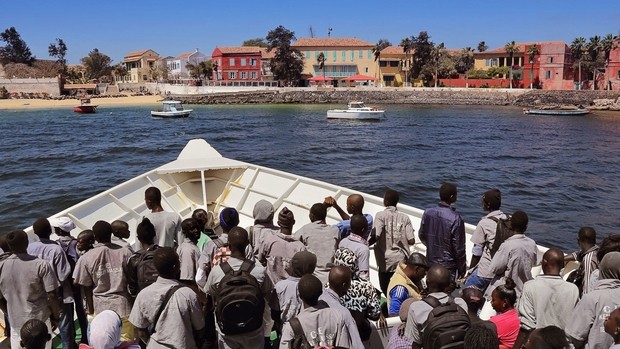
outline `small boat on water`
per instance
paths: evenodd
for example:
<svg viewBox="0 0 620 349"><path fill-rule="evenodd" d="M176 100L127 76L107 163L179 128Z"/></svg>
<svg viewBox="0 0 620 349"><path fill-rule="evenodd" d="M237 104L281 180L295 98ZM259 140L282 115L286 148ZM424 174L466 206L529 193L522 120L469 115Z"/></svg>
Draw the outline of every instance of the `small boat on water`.
<svg viewBox="0 0 620 349"><path fill-rule="evenodd" d="M80 105L73 107L73 111L77 113L95 113L97 108L97 105L91 104L90 98L81 98L80 101Z"/></svg>
<svg viewBox="0 0 620 349"><path fill-rule="evenodd" d="M524 114L541 115L548 115L567 116L584 115L590 113L590 110L584 108L574 109L530 109L524 108L523 111Z"/></svg>
<svg viewBox="0 0 620 349"><path fill-rule="evenodd" d="M271 202L278 213L284 206L293 212L296 220L295 230L309 222L309 210L314 203L321 202L328 196L332 196L339 202L345 202L348 196L355 193L362 195L365 201L364 212L374 215L384 209L382 198L298 175L224 157L203 139L194 139L189 141L175 160L147 172L85 200L52 216L57 217L68 216L77 226L71 233L74 237L83 230L90 229L97 220L111 221L118 220L126 221L132 234L128 240L132 244L137 241L135 235L136 227L148 210L144 201L144 192L148 187L155 186L161 190L163 207L166 211L175 212L183 218L191 217L193 210L200 208L216 213L227 207L234 207L239 211L240 226L247 227L254 224L253 207L261 198ZM386 348L391 328L400 324L400 317L391 317L386 319L388 328L378 329L373 322L369 348ZM408 215L414 228L419 228L423 210L400 203L397 210ZM378 271L374 258L370 260L370 280L379 290ZM466 250L469 254L473 247L470 238L476 226L466 223ZM329 210L326 222L333 225L341 220L336 210ZM426 247L416 239L416 244L410 248L411 252L425 253ZM541 271L540 265L532 268L532 275L538 275ZM29 227L26 231L32 240L38 240ZM576 266L572 261L563 271L573 270ZM547 247L538 246L540 257Z"/></svg>
<svg viewBox="0 0 620 349"><path fill-rule="evenodd" d="M327 111L327 119L343 119L366 120L381 120L382 117L384 117L384 110L380 110L375 107L367 107L363 102L359 101L352 101L347 104L347 109L332 109Z"/></svg>
<svg viewBox="0 0 620 349"><path fill-rule="evenodd" d="M193 109L185 109L180 101L170 100L163 101L162 109L154 111L151 111L151 116L158 118L184 118L189 116Z"/></svg>

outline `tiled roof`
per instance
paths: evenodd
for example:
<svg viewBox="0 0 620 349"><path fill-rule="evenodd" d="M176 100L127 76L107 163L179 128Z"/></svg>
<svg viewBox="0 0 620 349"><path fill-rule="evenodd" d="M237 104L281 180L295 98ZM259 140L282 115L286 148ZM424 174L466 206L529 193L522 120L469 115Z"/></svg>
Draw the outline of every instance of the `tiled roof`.
<svg viewBox="0 0 620 349"><path fill-rule="evenodd" d="M381 54L402 54L404 55L405 53L402 46L388 46L381 51ZM410 54L414 51L412 49L409 54Z"/></svg>
<svg viewBox="0 0 620 349"><path fill-rule="evenodd" d="M150 50L149 49L143 50L132 52L126 55L125 58L137 56L141 56L146 53L146 52Z"/></svg>
<svg viewBox="0 0 620 349"><path fill-rule="evenodd" d="M300 38L291 45L296 48L303 47L374 47L375 45L369 42L360 39L354 38Z"/></svg>
<svg viewBox="0 0 620 349"><path fill-rule="evenodd" d="M261 48L261 57L265 59L271 59L275 57L276 50L274 49L269 52L268 52L267 48Z"/></svg>
<svg viewBox="0 0 620 349"><path fill-rule="evenodd" d="M191 51L193 52L189 52L183 53L176 57L179 59L189 58L192 54L196 53L196 51Z"/></svg>
<svg viewBox="0 0 620 349"><path fill-rule="evenodd" d="M222 54L240 54L257 53L261 52L261 48L257 46L238 46L234 47L217 47L217 49L219 49Z"/></svg>
<svg viewBox="0 0 620 349"><path fill-rule="evenodd" d="M554 44L560 44L565 45L565 42L561 41L550 41L546 42L517 42L516 45L519 49L519 53L522 53L527 52L528 47L535 44L537 45ZM503 45L501 47L493 49L494 50L489 50L482 52L476 52L477 55L482 54L506 54L506 52Z"/></svg>

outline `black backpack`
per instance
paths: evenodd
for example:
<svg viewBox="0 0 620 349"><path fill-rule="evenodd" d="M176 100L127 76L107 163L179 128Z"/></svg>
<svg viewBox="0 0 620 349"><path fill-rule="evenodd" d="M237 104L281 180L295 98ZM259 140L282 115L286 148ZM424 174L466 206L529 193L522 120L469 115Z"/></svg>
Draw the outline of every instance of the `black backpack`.
<svg viewBox="0 0 620 349"><path fill-rule="evenodd" d="M430 312L422 330L422 347L431 349L460 349L464 348L464 341L465 335L471 324L470 318L468 314L465 310L455 303L453 298L449 297L448 302L442 305L435 297L429 296L422 299L434 309Z"/></svg>
<svg viewBox="0 0 620 349"><path fill-rule="evenodd" d="M159 274L154 264L154 252L160 247L156 245L150 249L145 251L136 257L138 258L136 265L136 274L138 289L140 291L155 282L158 278Z"/></svg>
<svg viewBox="0 0 620 349"><path fill-rule="evenodd" d="M212 286L212 294L214 302L216 320L221 330L224 335L232 335L245 333L253 331L261 327L263 322L263 315L265 303L260 284L250 273L254 266L254 262L248 260L244 260L239 270L235 271L228 262L221 263L220 266L225 274L219 283Z"/></svg>
<svg viewBox="0 0 620 349"><path fill-rule="evenodd" d="M490 255L492 259L495 254L501 245L505 240L514 235L514 231L512 230L511 221L511 216L508 214L506 218L488 217L489 218L497 223L495 238L493 243L490 247Z"/></svg>

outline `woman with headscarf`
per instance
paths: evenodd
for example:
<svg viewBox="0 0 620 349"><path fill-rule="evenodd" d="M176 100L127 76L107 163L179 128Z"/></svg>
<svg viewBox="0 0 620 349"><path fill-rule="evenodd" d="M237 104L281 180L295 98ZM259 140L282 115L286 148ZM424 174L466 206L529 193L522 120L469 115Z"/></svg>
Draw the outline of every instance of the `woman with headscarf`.
<svg viewBox="0 0 620 349"><path fill-rule="evenodd" d="M88 341L90 345L80 344L79 349L140 349L139 345L133 342L120 342L121 330L121 319L117 313L111 310L105 310L95 316L91 322L88 331Z"/></svg>
<svg viewBox="0 0 620 349"><path fill-rule="evenodd" d="M573 312L565 330L567 335L571 340L576 349L582 348L587 343L589 349L606 349L613 345L613 339L604 332L604 321L610 314L615 309L620 307L620 252L613 251L606 254L602 259L599 266L600 276L599 280L594 290L584 295L582 299L578 302Z"/></svg>

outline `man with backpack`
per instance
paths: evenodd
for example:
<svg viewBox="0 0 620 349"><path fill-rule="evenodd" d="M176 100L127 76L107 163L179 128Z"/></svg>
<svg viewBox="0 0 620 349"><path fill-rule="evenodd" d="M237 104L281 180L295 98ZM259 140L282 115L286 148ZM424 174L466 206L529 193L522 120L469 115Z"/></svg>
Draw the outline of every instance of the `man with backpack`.
<svg viewBox="0 0 620 349"><path fill-rule="evenodd" d="M412 349L441 349L446 344L451 344L450 348L460 348L455 343L462 343L466 333L470 326L470 321L465 301L460 297L453 298L445 292L452 282L450 271L441 265L435 264L429 268L426 278L429 295L421 300L414 301L409 308L404 335L413 341Z"/></svg>
<svg viewBox="0 0 620 349"><path fill-rule="evenodd" d="M491 253L491 249L494 243L499 220L507 217L500 209L501 205L501 193L499 189L490 189L483 194L482 199L482 209L489 213L481 219L475 229L472 235L471 240L474 244L470 266L472 270L463 287L475 287L484 292L490 283L494 275L490 270L490 266L492 257Z"/></svg>
<svg viewBox="0 0 620 349"><path fill-rule="evenodd" d="M250 243L247 230L236 226L228 233L228 242L231 254L228 260L214 267L209 274L203 291L211 297L211 310L215 313L219 348L250 348L263 349L270 338L264 336L264 327L263 316L266 302L265 297L271 294L272 286L270 279L266 276L264 267L251 261L246 258L246 248Z"/></svg>
<svg viewBox="0 0 620 349"><path fill-rule="evenodd" d="M138 224L136 232L137 238L143 248L131 255L124 267L125 272L127 279L127 285L130 295L135 298L141 290L156 281L159 275L153 261L154 252L161 247L155 243L156 233L155 228L148 218L143 218L142 222Z"/></svg>

